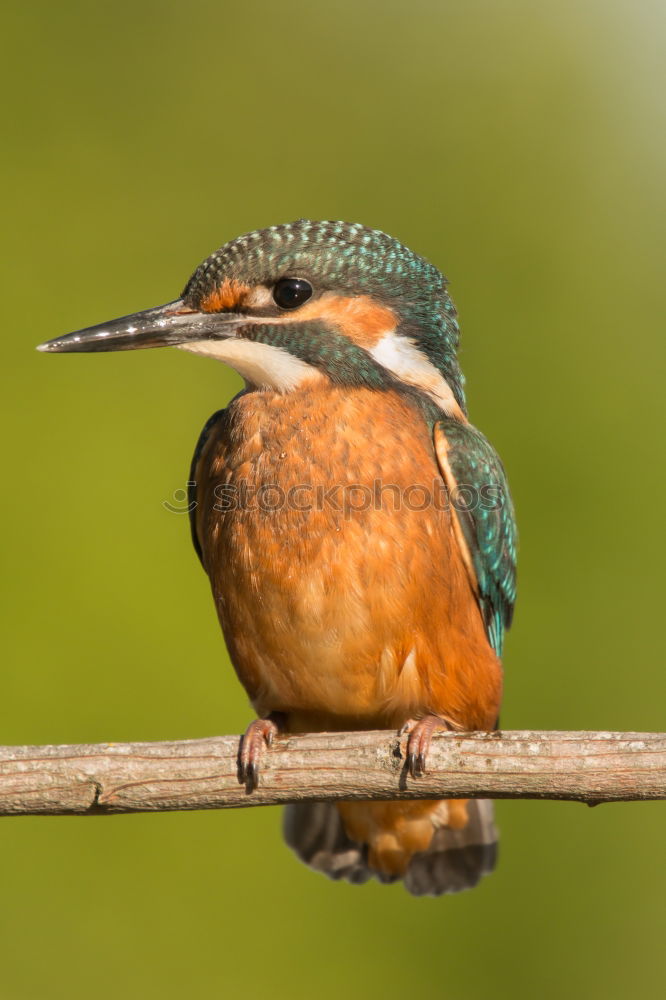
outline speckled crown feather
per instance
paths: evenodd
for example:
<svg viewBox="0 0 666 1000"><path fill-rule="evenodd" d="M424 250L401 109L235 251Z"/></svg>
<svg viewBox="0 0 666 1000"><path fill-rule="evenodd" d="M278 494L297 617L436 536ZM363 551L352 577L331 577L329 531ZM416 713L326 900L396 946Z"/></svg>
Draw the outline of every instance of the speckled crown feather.
<svg viewBox="0 0 666 1000"><path fill-rule="evenodd" d="M450 385L459 404L465 409L464 381L456 356L459 333L455 307L447 291L445 278L436 267L384 232L356 224L337 221L313 221L304 219L245 234L227 243L208 257L194 272L183 293L184 300L195 307L226 279L234 279L250 284L275 282L279 277L294 276L309 278L318 290L335 290L354 295L372 295L390 304L401 319L401 332L413 338Z"/></svg>

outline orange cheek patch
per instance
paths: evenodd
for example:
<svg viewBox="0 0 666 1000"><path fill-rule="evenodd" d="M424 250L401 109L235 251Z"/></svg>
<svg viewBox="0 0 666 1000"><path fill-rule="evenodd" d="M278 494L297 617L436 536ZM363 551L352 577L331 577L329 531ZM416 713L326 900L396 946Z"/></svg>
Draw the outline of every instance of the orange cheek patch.
<svg viewBox="0 0 666 1000"><path fill-rule="evenodd" d="M241 305L244 299L250 291L250 286L234 279L225 279L219 287L215 289L202 300L200 308L205 312L217 312L234 309Z"/></svg>
<svg viewBox="0 0 666 1000"><path fill-rule="evenodd" d="M397 317L392 310L379 304L369 296L362 296L350 298L332 295L324 295L321 299L300 308L294 315L295 320L319 319L329 323L337 328L357 344L366 349L374 346L386 332L396 329Z"/></svg>

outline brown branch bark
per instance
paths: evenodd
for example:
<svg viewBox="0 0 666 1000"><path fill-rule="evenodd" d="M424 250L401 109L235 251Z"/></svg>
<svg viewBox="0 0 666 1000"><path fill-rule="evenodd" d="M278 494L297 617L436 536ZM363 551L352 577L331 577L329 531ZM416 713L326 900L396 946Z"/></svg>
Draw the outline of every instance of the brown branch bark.
<svg viewBox="0 0 666 1000"><path fill-rule="evenodd" d="M233 736L187 741L88 745L0 747L0 815L39 814L98 814L239 807L316 800L467 797L555 799L590 803L666 798L666 734L587 732L513 732L435 735L427 774L413 780L405 769L405 738L385 732L324 733L281 737L263 757L259 787L250 793L238 782L236 761L239 737Z"/></svg>

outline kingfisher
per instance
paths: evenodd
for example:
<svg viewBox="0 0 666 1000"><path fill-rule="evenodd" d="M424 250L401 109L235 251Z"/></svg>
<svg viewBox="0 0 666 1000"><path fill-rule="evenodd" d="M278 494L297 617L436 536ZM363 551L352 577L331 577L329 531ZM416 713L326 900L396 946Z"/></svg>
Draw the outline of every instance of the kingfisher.
<svg viewBox="0 0 666 1000"><path fill-rule="evenodd" d="M195 549L208 576L230 659L258 717L248 727L239 748L239 779L251 793L259 780L261 760L278 734L394 728L406 736L405 770L416 780L426 770L433 733L497 729L502 687L502 645L516 598L516 530L513 506L501 460L484 436L468 420L463 377L458 360L459 324L445 278L435 266L387 234L358 224L303 219L249 233L227 243L200 264L177 300L52 340L38 347L44 352L100 352L172 346L226 363L244 378L245 388L207 421L195 450L189 478L191 530ZM354 883L401 880L414 895L438 895L471 887L495 867L497 836L490 800L402 800L382 802L298 803L285 808L284 833L288 845L313 869Z"/></svg>

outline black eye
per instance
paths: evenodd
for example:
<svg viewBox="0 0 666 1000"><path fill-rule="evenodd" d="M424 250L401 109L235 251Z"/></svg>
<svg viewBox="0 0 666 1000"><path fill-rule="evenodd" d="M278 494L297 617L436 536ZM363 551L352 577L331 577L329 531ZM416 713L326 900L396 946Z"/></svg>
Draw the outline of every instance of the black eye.
<svg viewBox="0 0 666 1000"><path fill-rule="evenodd" d="M303 279L295 278L282 278L276 282L273 292L273 298L277 305L284 309L293 309L298 307L308 300L312 296L313 290L311 285Z"/></svg>

